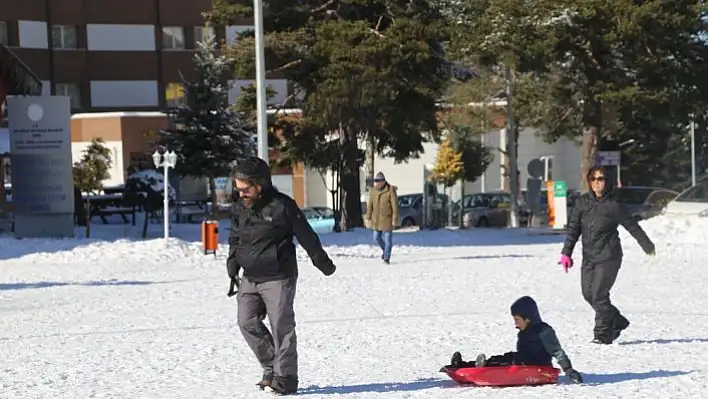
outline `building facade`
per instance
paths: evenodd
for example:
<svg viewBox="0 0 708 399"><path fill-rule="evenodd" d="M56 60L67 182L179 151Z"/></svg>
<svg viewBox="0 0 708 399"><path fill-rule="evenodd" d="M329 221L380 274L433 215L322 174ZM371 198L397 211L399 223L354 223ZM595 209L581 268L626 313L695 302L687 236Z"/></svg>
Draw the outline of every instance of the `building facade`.
<svg viewBox="0 0 708 399"><path fill-rule="evenodd" d="M215 36L217 40L234 41L240 32L253 29L252 20L245 19L234 25L213 28L205 26L202 13L211 9L211 0L23 0L19 1L3 1L0 14L0 42L5 44L43 81L43 94L66 95L71 98L73 112L150 111L163 110L180 102L183 93L180 83L180 72L188 79L194 78L193 56L197 42L209 35ZM274 75L267 77L267 82L278 94L269 101L280 104L287 95L287 82ZM242 87L254 82L234 77L229 101L234 102Z"/></svg>

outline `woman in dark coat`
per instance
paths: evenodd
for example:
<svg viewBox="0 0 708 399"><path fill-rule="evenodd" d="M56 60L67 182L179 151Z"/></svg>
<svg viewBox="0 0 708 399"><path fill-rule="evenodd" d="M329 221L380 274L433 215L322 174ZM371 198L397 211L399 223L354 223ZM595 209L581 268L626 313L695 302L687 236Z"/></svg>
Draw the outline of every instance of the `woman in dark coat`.
<svg viewBox="0 0 708 399"><path fill-rule="evenodd" d="M655 255L655 246L626 207L614 197L610 184L606 179L605 169L600 166L595 166L587 173L587 179L590 190L579 197L574 206L568 223L567 236L562 252L560 263L566 271L573 266L572 253L577 241L582 235L582 248L581 283L583 297L595 311L594 343L603 344L611 344L630 323L610 301L610 291L616 280L622 262L623 254L617 226L622 225L634 238L646 254Z"/></svg>

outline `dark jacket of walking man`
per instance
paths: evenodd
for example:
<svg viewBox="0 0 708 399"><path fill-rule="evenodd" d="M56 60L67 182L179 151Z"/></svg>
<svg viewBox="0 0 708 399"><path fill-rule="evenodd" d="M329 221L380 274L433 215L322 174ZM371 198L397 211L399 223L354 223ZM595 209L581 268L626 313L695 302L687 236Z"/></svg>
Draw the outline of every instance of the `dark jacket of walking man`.
<svg viewBox="0 0 708 399"><path fill-rule="evenodd" d="M579 197L572 211L568 224L566 241L561 253L560 263L567 270L573 266L571 256L576 243L582 235L582 247L581 285L583 298L591 305L595 312L594 344L611 344L630 323L610 301L610 291L616 280L622 263L623 253L617 226L622 225L639 244L646 254L655 255L655 246L625 206L616 199L606 178L605 170L600 166L595 166L588 171L587 178L590 190Z"/></svg>
<svg viewBox="0 0 708 399"><path fill-rule="evenodd" d="M238 163L233 172L234 189L238 191L239 198L232 207L232 223L229 240L228 273L232 283L231 296L235 285L238 289L237 295L238 309L238 324L244 338L263 368L263 378L257 385L262 389L268 387L278 394L294 394L298 387L298 366L294 306L298 269L294 236L306 251L315 266L328 276L335 272L336 267L323 249L318 237L293 199L279 192L272 186L270 170L265 161L255 157L250 157ZM263 322L267 314L270 322L272 335ZM243 270L243 279L239 278L239 270Z"/></svg>

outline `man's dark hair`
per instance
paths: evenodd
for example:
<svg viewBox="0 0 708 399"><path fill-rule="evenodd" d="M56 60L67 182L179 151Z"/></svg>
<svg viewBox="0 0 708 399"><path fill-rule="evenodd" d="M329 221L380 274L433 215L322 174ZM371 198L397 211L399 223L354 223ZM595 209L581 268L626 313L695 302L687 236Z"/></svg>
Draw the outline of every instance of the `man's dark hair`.
<svg viewBox="0 0 708 399"><path fill-rule="evenodd" d="M269 165L263 160L257 157L249 157L239 160L232 170L232 178L247 181L251 184L260 186L264 188L269 188L272 183L271 171Z"/></svg>

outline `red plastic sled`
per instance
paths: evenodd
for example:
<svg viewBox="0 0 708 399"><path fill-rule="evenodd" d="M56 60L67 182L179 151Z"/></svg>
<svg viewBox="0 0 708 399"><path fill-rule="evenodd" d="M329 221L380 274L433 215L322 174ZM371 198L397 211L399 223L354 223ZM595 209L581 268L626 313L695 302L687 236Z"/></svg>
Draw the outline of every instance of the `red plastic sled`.
<svg viewBox="0 0 708 399"><path fill-rule="evenodd" d="M448 368L443 368L441 371L446 373L451 379L460 384L472 384L480 386L512 386L553 384L557 382L560 370L551 366L533 366L514 365L510 366L480 367Z"/></svg>

